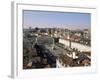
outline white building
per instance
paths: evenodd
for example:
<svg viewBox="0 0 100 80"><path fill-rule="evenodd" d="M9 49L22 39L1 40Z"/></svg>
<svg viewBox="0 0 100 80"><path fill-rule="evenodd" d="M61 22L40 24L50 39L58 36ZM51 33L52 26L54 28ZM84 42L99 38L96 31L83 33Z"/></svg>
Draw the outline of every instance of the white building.
<svg viewBox="0 0 100 80"><path fill-rule="evenodd" d="M71 48L75 48L79 50L80 51L91 51L91 47L78 43L74 42L71 42ZM67 47L68 46L69 48L70 44L70 41L69 40L59 39L59 43L63 44Z"/></svg>

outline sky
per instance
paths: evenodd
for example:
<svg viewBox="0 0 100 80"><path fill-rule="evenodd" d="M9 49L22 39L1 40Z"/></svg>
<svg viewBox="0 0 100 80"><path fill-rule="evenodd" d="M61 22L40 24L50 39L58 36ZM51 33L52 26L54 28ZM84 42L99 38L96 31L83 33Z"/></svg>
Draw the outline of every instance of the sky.
<svg viewBox="0 0 100 80"><path fill-rule="evenodd" d="M48 11L36 11L32 10L34 11L30 10L24 10L23 13L23 24L24 28L25 28L33 27L31 28L40 27L42 28L43 26L43 28L48 27L57 27L72 28L78 28L83 29L90 28L91 24L91 14L89 13L83 13L69 12L56 12L52 11L54 12Z"/></svg>

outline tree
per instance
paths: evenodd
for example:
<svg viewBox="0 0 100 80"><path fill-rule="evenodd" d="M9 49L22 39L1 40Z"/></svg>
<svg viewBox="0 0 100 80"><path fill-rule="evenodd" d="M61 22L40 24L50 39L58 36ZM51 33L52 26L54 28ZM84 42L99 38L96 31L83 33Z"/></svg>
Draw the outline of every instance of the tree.
<svg viewBox="0 0 100 80"><path fill-rule="evenodd" d="M37 27L35 27L35 30L38 31L40 29Z"/></svg>

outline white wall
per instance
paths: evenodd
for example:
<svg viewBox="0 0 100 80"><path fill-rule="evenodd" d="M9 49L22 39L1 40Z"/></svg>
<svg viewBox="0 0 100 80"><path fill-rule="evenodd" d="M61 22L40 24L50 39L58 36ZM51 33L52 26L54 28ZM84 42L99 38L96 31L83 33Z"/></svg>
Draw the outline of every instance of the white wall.
<svg viewBox="0 0 100 80"><path fill-rule="evenodd" d="M0 0L0 80L13 80L9 77L10 73L11 61L10 62L11 58L11 14L10 10L11 12L11 6L10 8L11 2L11 0ZM40 77L36 78L22 79L17 79L20 80L100 80L100 62L98 62L98 71L97 73L87 74L89 73L83 74L70 74L72 75L68 74L59 76L48 77L38 78ZM72 0L74 1L72 4L77 5L75 4L80 4L80 6L83 5L87 5L85 6L89 5L91 6L92 5L97 5L98 7L98 21L100 21L100 2L99 0ZM98 27L96 26L94 26L94 30L96 30L96 33L92 33L96 35L94 36L95 40L95 43L93 44L97 45L93 47L96 48L95 53L95 55L96 53L98 57L98 61L100 61L100 35L99 37L100 31L100 22L98 23ZM32 0L35 4L35 2L39 4L39 3L44 4L51 4L49 3L56 4L60 4L64 5L65 4L66 6L67 2L68 1L70 1L68 2L73 1L71 0ZM26 1L31 1L29 0L28 0Z"/></svg>
<svg viewBox="0 0 100 80"><path fill-rule="evenodd" d="M72 44L72 48L76 48L80 50L81 51L91 51L91 48L88 46L83 45L78 43L72 42L71 46Z"/></svg>
<svg viewBox="0 0 100 80"><path fill-rule="evenodd" d="M69 47L70 43L68 40L60 39L59 38L59 43L63 44L67 47Z"/></svg>
<svg viewBox="0 0 100 80"><path fill-rule="evenodd" d="M71 42L71 49L72 48L76 48L81 51L91 51L91 47L84 45L74 42ZM65 46L69 46L70 44L70 42L68 40L60 39L59 38L59 43L61 43L65 45Z"/></svg>

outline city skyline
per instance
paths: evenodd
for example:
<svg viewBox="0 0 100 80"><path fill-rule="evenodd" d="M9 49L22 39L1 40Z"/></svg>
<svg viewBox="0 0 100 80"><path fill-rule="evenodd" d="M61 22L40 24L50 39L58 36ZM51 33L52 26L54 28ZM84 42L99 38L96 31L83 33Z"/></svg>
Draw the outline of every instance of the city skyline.
<svg viewBox="0 0 100 80"><path fill-rule="evenodd" d="M51 28L49 27L54 28L58 28L56 27L60 28L58 27L66 28L77 29L75 28L80 29L86 29L84 28L90 29L91 25L91 14L89 13L83 13L69 12L56 12L52 11L54 12L48 11L40 11L24 10L23 13L23 24L24 28L30 28L28 27L36 28L34 27L47 28Z"/></svg>

